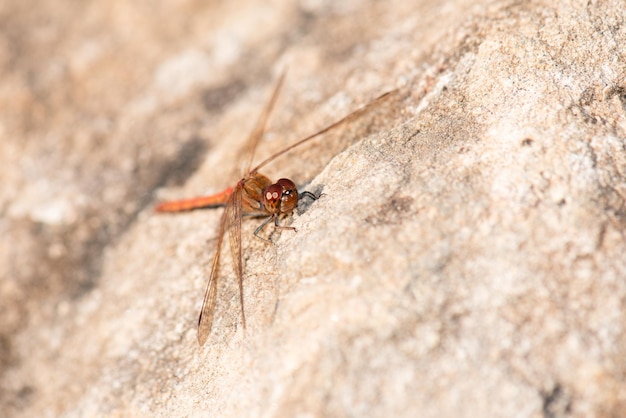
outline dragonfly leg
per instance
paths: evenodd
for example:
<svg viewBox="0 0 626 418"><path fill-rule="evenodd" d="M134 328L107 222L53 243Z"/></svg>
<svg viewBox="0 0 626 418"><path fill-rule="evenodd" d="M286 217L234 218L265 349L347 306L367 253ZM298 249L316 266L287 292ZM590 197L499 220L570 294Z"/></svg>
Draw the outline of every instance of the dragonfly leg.
<svg viewBox="0 0 626 418"><path fill-rule="evenodd" d="M269 216L259 227L258 226L254 232L254 236L259 239L266 242L270 243L274 243L270 240L259 236L259 234L272 219L273 218L275 218L275 215L271 215L273 216Z"/></svg>
<svg viewBox="0 0 626 418"><path fill-rule="evenodd" d="M283 226L278 224L279 219L277 215L275 218L275 227L281 229L287 229L292 230L295 232L297 232L297 230L295 227L287 226Z"/></svg>
<svg viewBox="0 0 626 418"><path fill-rule="evenodd" d="M306 197L314 201L318 200L320 197L324 196L324 193L322 193L318 196L317 197L314 193L307 191L303 191L299 193L298 212L300 214L306 211L306 209L313 203L311 202L305 202L303 198Z"/></svg>
<svg viewBox="0 0 626 418"><path fill-rule="evenodd" d="M294 230L292 231L297 232L297 228L289 226L284 226L279 224L279 216L277 215L273 215L269 217L255 230L254 235L257 238L261 240L270 243L274 244L271 240L261 237L259 234L272 219L274 219L274 223L276 228L281 229Z"/></svg>
<svg viewBox="0 0 626 418"><path fill-rule="evenodd" d="M306 196L307 197L315 201L316 200L318 200L320 196L317 196L311 192L307 191L302 191L299 196L302 197Z"/></svg>

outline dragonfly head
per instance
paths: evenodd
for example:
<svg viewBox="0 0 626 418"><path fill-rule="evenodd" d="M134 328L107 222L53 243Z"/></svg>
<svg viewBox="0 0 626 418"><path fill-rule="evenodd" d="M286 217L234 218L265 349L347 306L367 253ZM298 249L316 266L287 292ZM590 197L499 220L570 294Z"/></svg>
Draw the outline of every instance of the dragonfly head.
<svg viewBox="0 0 626 418"><path fill-rule="evenodd" d="M273 214L279 214L291 212L296 207L298 200L298 194L296 186L291 180L283 178L265 188L263 192L263 204L267 211Z"/></svg>

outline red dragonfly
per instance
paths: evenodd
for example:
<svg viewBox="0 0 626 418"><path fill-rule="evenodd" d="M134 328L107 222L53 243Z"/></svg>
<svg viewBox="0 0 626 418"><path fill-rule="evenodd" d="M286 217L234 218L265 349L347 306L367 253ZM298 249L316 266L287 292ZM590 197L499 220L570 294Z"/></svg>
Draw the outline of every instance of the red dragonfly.
<svg viewBox="0 0 626 418"><path fill-rule="evenodd" d="M198 343L203 346L211 332L217 297L218 271L220 256L224 236L228 230L234 269L238 280L242 322L244 330L246 326L243 295L243 275L241 233L242 215L265 216L266 220L255 230L254 235L262 240L272 242L259 236L259 232L273 219L275 228L297 230L293 227L279 225L279 219L293 211L300 197L293 181L283 178L274 183L268 178L257 171L278 157L299 146L360 115L395 92L388 92L344 117L338 121L276 153L250 170L256 148L265 131L267 121L279 94L285 76L284 72L279 79L269 100L259 118L248 140L249 158L245 173L235 186L213 195L173 201L163 202L156 207L156 212L178 212L211 207L226 206L220 222L216 251L212 263L211 271L198 322ZM306 196L314 200L318 199L313 193L305 191L300 196Z"/></svg>

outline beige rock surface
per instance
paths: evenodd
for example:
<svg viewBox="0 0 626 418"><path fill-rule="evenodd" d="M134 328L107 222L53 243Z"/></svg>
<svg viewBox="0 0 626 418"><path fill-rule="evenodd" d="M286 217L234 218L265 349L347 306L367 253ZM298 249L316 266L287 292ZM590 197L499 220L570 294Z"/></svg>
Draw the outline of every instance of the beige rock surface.
<svg viewBox="0 0 626 418"><path fill-rule="evenodd" d="M626 28L623 2L392 1L210 1L134 2L6 1L0 2L0 334L0 401L4 417L178 416L229 416L626 417ZM221 209L168 216L153 214L155 201L217 191L237 180L240 150L281 69L290 70L257 160L333 121L386 90L400 88L398 95L378 110L268 166L268 175L289 177L324 196L287 220L299 233L273 233L274 247L251 238L258 221L244 221L246 333L241 330L236 283L228 267L224 267L214 329L205 347L197 347L195 325L210 267Z"/></svg>

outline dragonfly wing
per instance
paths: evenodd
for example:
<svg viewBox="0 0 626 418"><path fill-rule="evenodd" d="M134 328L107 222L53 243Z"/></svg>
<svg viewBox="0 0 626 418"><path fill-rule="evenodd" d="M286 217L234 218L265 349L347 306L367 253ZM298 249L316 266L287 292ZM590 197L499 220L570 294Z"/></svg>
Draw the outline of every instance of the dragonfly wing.
<svg viewBox="0 0 626 418"><path fill-rule="evenodd" d="M277 82L270 99L267 103L248 139L245 150L248 154L248 163L246 166L246 173L249 171L254 157L257 146L265 131L267 121L277 99L286 73L284 71Z"/></svg>
<svg viewBox="0 0 626 418"><path fill-rule="evenodd" d="M220 225L215 253L213 260L209 281L207 285L198 322L198 341L200 346L204 345L210 334L214 317L217 294L217 285L219 265L220 256L224 235L229 226L228 206L232 206L232 194L227 206L221 218Z"/></svg>
<svg viewBox="0 0 626 418"><path fill-rule="evenodd" d="M233 264L235 273L238 281L240 301L243 327L245 331L246 325L243 295L243 275L242 252L241 235L242 209L243 189L240 182L233 192L232 198L232 202L227 209L230 228L229 233L230 245Z"/></svg>
<svg viewBox="0 0 626 418"><path fill-rule="evenodd" d="M372 101L364 105L345 116L341 119L310 135L285 148L279 152L272 155L252 169L251 172L254 173L278 157L305 143L326 133L340 126L350 122L356 119L377 106L384 101L395 96L398 92L398 90L392 90L381 95Z"/></svg>

